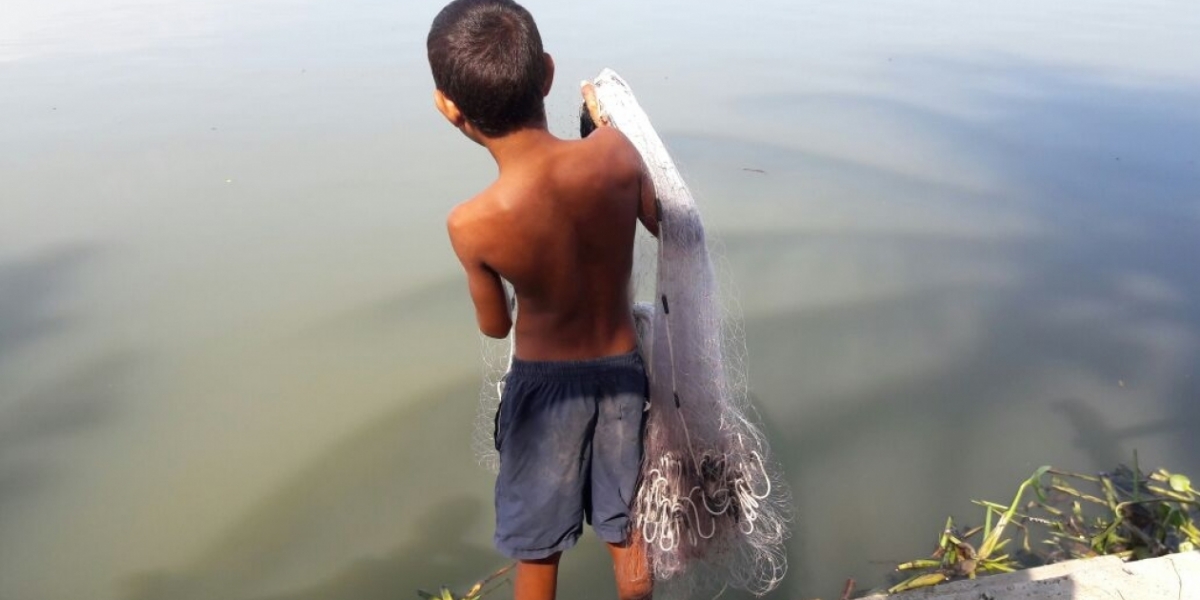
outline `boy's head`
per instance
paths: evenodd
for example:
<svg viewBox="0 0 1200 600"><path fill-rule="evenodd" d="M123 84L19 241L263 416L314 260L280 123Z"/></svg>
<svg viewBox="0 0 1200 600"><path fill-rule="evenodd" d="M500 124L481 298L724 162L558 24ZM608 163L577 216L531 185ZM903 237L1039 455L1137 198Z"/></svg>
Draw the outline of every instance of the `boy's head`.
<svg viewBox="0 0 1200 600"><path fill-rule="evenodd" d="M436 86L435 101L443 114L461 128L463 119L482 135L490 138L499 137L526 126L545 123L543 98L548 93L553 74L553 63L545 52L535 22L528 11L511 0L455 0L445 7L434 20L427 39L427 52Z"/></svg>

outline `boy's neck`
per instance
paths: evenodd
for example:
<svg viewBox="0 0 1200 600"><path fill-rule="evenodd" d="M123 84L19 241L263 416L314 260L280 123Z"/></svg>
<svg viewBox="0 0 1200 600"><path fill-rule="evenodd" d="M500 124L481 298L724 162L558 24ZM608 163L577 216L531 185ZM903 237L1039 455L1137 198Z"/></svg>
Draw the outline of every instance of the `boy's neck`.
<svg viewBox="0 0 1200 600"><path fill-rule="evenodd" d="M537 126L522 128L498 138L486 138L480 142L491 154L502 172L507 165L519 162L532 152L537 152L548 143L559 140L549 132L545 124L541 123Z"/></svg>

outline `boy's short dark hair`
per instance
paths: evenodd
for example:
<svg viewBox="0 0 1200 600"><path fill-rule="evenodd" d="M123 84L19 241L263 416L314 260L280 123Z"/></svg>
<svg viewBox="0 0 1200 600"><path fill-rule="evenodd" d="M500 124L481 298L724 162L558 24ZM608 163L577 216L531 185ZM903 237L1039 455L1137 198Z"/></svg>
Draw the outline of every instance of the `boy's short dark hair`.
<svg viewBox="0 0 1200 600"><path fill-rule="evenodd" d="M531 13L511 0L455 0L446 6L433 21L427 40L428 57L437 88L457 105L467 120L487 137L498 137L527 125L544 120L543 87L548 73L541 38Z"/></svg>

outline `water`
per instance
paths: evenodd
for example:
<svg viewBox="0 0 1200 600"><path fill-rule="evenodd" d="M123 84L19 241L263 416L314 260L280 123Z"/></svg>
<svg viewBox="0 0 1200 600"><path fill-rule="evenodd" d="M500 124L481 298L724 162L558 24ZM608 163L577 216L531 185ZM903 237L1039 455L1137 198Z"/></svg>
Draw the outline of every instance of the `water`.
<svg viewBox="0 0 1200 600"><path fill-rule="evenodd" d="M490 475L476 467L470 446L479 376L478 344L464 285L443 232L448 207L486 185L495 167L433 112L422 40L440 2L8 0L0 26L0 353L0 599L408 599L416 588L467 584L504 562L490 548ZM718 237L746 319L751 387L794 490L798 517L790 547L793 570L777 598L836 596L846 576L877 586L889 565L928 552L946 515L974 516L969 498L1003 499L1043 462L1083 471L1108 467L1138 451L1142 463L1199 474L1200 232L1200 57L1193 49L1200 9L1191 2L1011 2L989 7L950 2L613 2L593 8L530 0L560 75L549 101L552 129L567 134L574 123L575 82L611 65L630 81L676 155ZM597 598L613 589L604 551L590 538L563 560L563 597Z"/></svg>

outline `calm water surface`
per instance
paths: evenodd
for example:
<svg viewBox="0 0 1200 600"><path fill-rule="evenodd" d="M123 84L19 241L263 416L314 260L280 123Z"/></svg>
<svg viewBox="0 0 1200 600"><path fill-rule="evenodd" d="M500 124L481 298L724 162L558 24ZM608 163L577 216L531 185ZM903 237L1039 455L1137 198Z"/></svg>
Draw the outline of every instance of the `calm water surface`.
<svg viewBox="0 0 1200 600"><path fill-rule="evenodd" d="M494 175L488 156L445 125L432 108L422 40L440 1L6 0L0 27L0 535L0 599L261 600L412 598L414 588L466 584L504 562L491 549L491 476L476 466L471 446L481 362L468 299L444 233L444 214ZM1140 454L1140 462L1200 474L1200 234L1200 5L1190 1L888 2L613 2L591 6L530 0L561 78L549 101L552 129L568 134L574 121L575 82L611 65L630 81L679 160L715 233L745 317L751 386L795 493L798 517L790 547L793 569L777 598L836 597L846 576L877 586L892 562L927 553L946 515L973 516L970 498L1002 499L1040 463L1093 471ZM612 589L607 560L593 538L564 560L563 597L596 598Z"/></svg>

